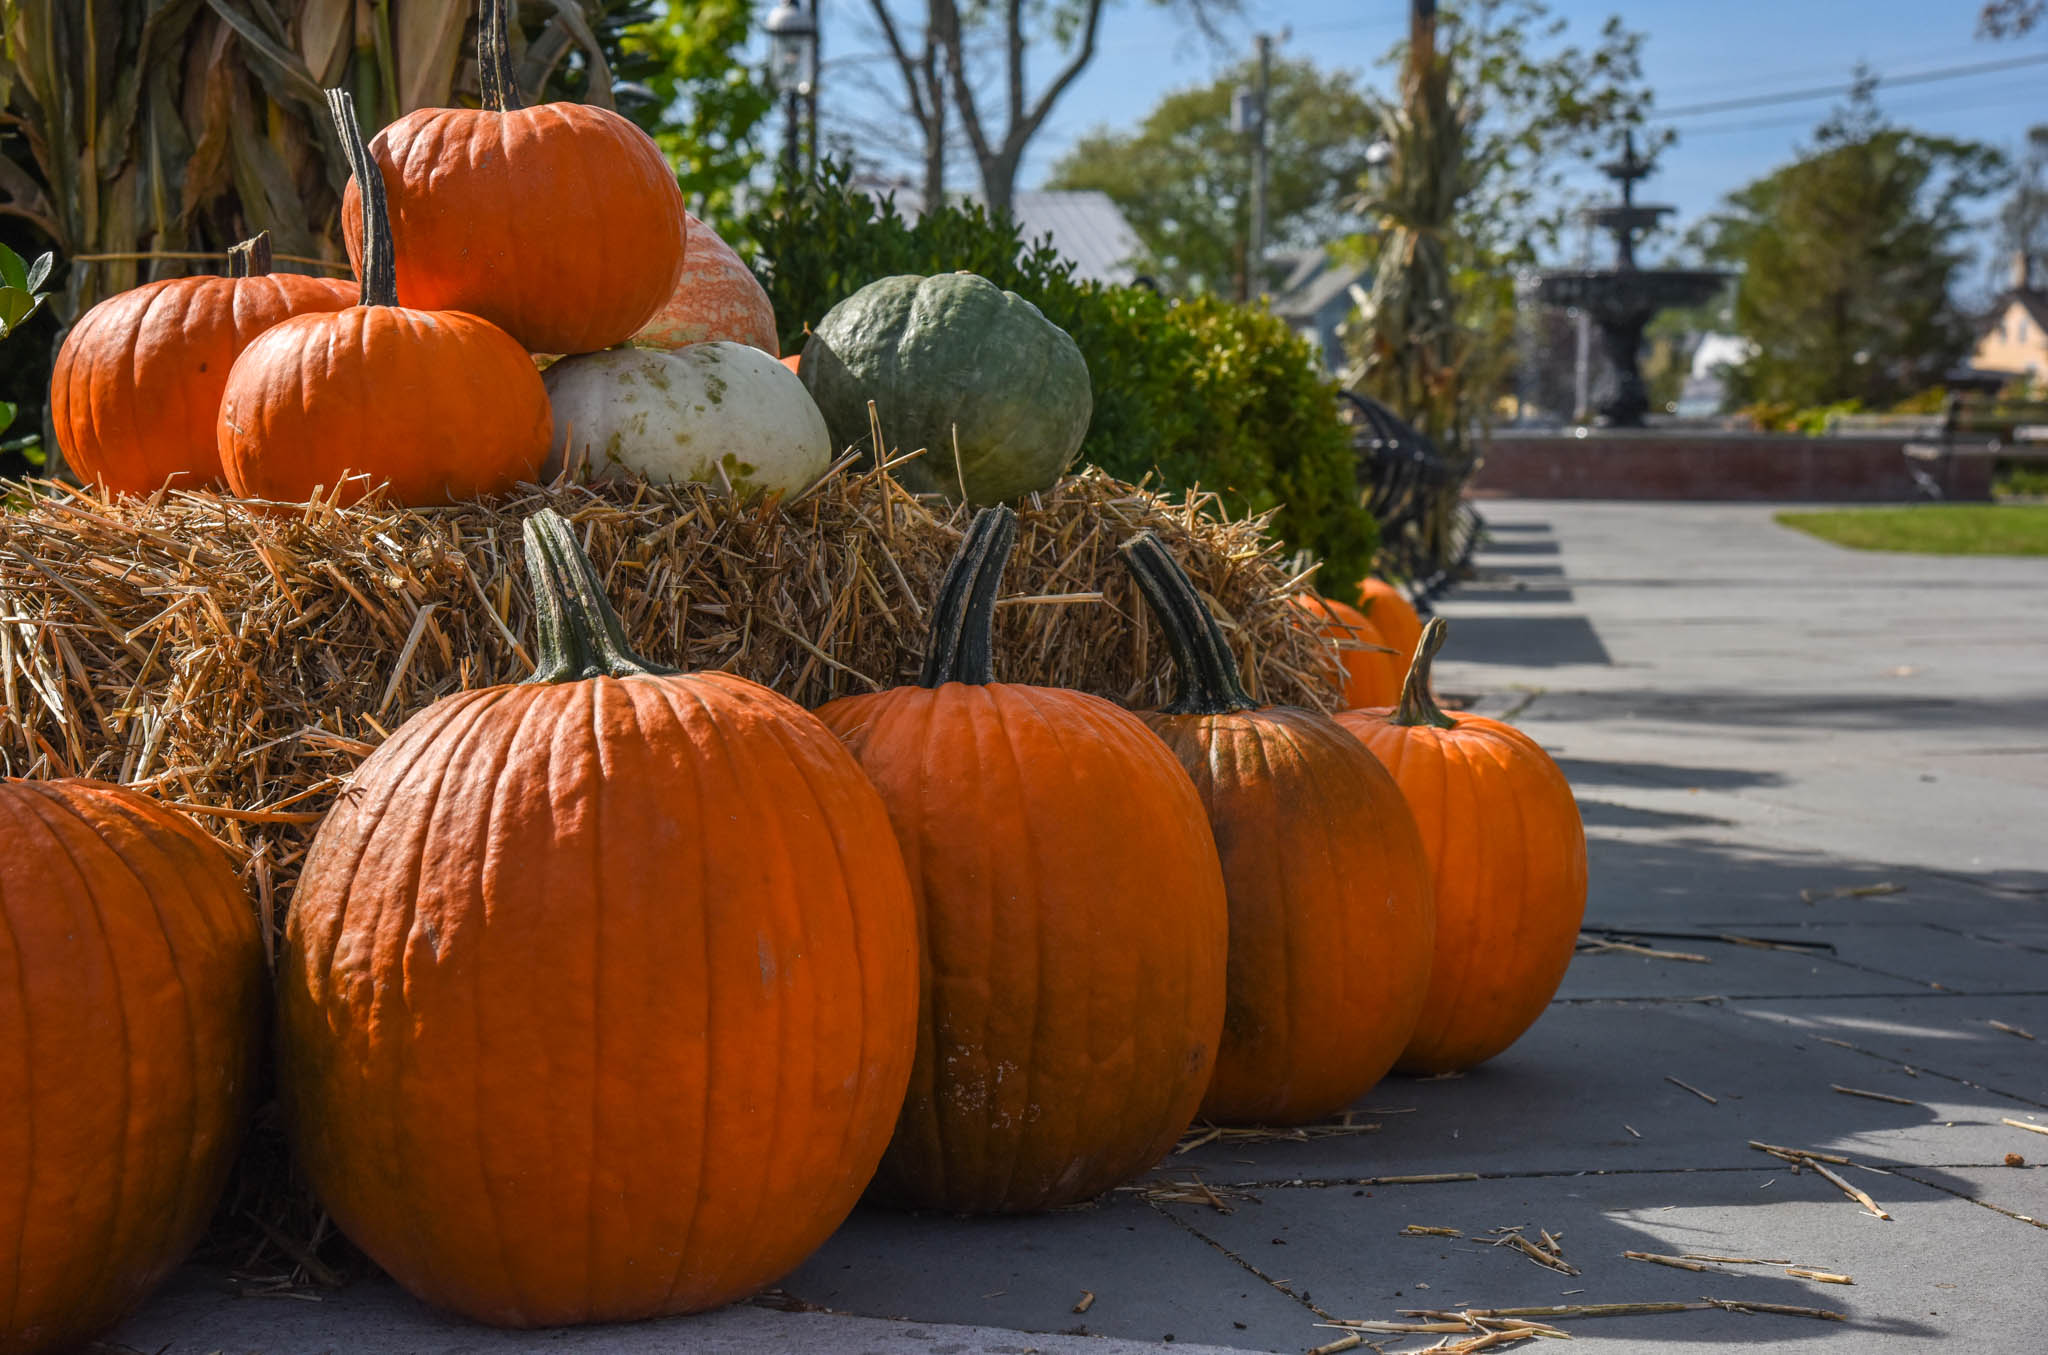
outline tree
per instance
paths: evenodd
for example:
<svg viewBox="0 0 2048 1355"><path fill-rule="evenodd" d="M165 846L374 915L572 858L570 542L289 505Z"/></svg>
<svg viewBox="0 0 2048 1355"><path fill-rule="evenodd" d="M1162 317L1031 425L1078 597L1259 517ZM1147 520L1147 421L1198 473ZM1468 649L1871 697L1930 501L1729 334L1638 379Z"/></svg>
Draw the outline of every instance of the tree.
<svg viewBox="0 0 2048 1355"><path fill-rule="evenodd" d="M765 158L759 142L763 124L773 110L773 95L768 83L739 60L756 29L756 4L751 0L668 0L658 12L642 0L635 7L639 22L619 28L614 73L621 82L620 108L651 133L675 168L682 191L694 211L728 239L733 239L740 221L736 196ZM650 96L629 105L623 91L643 86Z"/></svg>
<svg viewBox="0 0 2048 1355"><path fill-rule="evenodd" d="M1998 256L1996 262L2001 287L2008 285L2005 280L2015 272L2013 260L2025 258L2030 275L2039 274L2048 279L2048 124L2038 124L2028 130L2026 147L2010 196L2002 206L1997 219Z"/></svg>
<svg viewBox="0 0 2048 1355"><path fill-rule="evenodd" d="M1048 187L1103 190L1118 204L1146 249L1141 268L1174 291L1222 291L1237 271L1249 220L1247 137L1230 129L1233 95L1256 78L1255 60L1228 69L1209 84L1168 94L1133 133L1098 129L1086 136L1053 168ZM1348 71L1324 72L1311 61L1282 59L1272 64L1269 98L1268 195L1269 238L1279 247L1324 244L1360 228L1349 200L1368 167L1371 106Z"/></svg>
<svg viewBox="0 0 2048 1355"><path fill-rule="evenodd" d="M1612 148L1623 129L1640 127L1651 98L1641 76L1642 35L1610 16L1590 47L1566 40L1570 29L1542 0L1465 0L1431 16L1428 0L1418 0L1410 39L1389 54L1401 72L1398 100L1374 102L1378 131L1392 151L1384 171L1368 183L1363 210L1381 229L1362 243L1379 260L1370 302L1349 334L1352 382L1415 422L1455 459L1470 456L1473 433L1512 367L1517 315L1516 274L1555 248L1575 206L1563 186L1571 166Z"/></svg>
<svg viewBox="0 0 2048 1355"><path fill-rule="evenodd" d="M923 144L926 201L943 197L949 117L956 117L979 172L984 200L992 214L1009 215L1021 158L1055 106L1094 57L1107 0L1053 0L1049 3L1003 0L998 4L953 0L869 0L905 92L905 108L919 130ZM1204 33L1213 33L1214 18L1238 9L1238 0L1152 0L1177 7ZM1031 49L1049 45L1060 63L1051 78L1035 89L1028 70Z"/></svg>
<svg viewBox="0 0 2048 1355"><path fill-rule="evenodd" d="M1813 146L1797 159L1731 194L1706 231L1710 257L1741 266L1743 275L1736 307L1736 327L1757 346L1754 358L1734 374L1737 394L1748 401L1812 406L1851 399L1881 407L1934 382L1968 350L1972 329L1950 292L1968 257L1966 204L1998 189L2007 176L1999 151L1979 143L1925 135L1884 123L1867 80L1816 131Z"/></svg>
<svg viewBox="0 0 2048 1355"><path fill-rule="evenodd" d="M1978 36L1996 39L2023 36L2048 17L2048 0L1987 0L1979 14Z"/></svg>

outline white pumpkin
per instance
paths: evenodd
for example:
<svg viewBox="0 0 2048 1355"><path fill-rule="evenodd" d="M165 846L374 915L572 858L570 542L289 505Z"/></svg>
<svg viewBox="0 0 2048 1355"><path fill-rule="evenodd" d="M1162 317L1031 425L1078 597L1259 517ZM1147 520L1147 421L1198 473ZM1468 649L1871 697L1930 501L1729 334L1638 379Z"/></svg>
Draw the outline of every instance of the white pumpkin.
<svg viewBox="0 0 2048 1355"><path fill-rule="evenodd" d="M549 367L543 376L553 410L555 439L545 473L550 477L568 467L585 467L593 480L640 474L655 483L689 481L731 487L736 494L801 491L830 468L831 448L826 422L800 379L778 360L757 348L732 342L706 342L671 352L627 347L565 358Z"/></svg>
<svg viewBox="0 0 2048 1355"><path fill-rule="evenodd" d="M754 273L713 230L688 212L683 272L669 301L629 342L637 346L670 350L706 341L730 341L748 344L779 356L778 328L770 300Z"/></svg>

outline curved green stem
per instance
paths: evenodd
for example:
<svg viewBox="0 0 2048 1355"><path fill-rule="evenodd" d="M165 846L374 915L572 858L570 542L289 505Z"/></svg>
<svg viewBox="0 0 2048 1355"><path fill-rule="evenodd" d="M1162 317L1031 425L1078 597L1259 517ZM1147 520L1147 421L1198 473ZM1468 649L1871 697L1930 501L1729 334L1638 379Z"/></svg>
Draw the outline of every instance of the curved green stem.
<svg viewBox="0 0 2048 1355"><path fill-rule="evenodd" d="M554 685L605 676L617 677L670 674L679 671L639 658L631 649L618 616L603 594L601 583L567 521L552 509L543 509L527 519L523 526L528 574L535 600L538 641L536 668L526 685Z"/></svg>
<svg viewBox="0 0 2048 1355"><path fill-rule="evenodd" d="M229 265L228 276L232 278L262 277L271 274L273 262L270 236L267 230L228 248Z"/></svg>
<svg viewBox="0 0 2048 1355"><path fill-rule="evenodd" d="M483 106L486 110L502 113L523 107L511 58L509 36L510 6L515 0L479 0L477 59Z"/></svg>
<svg viewBox="0 0 2048 1355"><path fill-rule="evenodd" d="M1152 532L1144 532L1120 547L1120 553L1169 641L1176 659L1176 692L1173 701L1159 709L1166 714L1217 715L1258 708L1244 689L1237 663L1213 614L1194 587L1187 573Z"/></svg>
<svg viewBox="0 0 2048 1355"><path fill-rule="evenodd" d="M356 117L353 98L345 89L327 89L326 100L352 174L358 186L361 215L361 285L359 305L397 306L395 254L383 175L364 142Z"/></svg>
<svg viewBox="0 0 2048 1355"><path fill-rule="evenodd" d="M983 686L993 681L993 611L1001 581L1016 535L1016 514L1004 504L979 510L946 572L934 610L930 646L918 681L923 688L935 688L952 681Z"/></svg>
<svg viewBox="0 0 2048 1355"><path fill-rule="evenodd" d="M1425 626L1406 677L1400 702L1391 723L1401 726L1427 725L1444 729L1456 728L1456 722L1439 708L1430 692L1431 670L1434 659L1447 638L1447 624L1442 617L1432 617Z"/></svg>

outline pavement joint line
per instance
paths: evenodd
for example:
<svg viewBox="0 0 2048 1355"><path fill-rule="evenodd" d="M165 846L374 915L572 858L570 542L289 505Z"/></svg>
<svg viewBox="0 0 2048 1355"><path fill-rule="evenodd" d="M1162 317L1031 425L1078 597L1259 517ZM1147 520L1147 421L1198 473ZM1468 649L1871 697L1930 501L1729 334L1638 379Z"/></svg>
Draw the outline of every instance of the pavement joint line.
<svg viewBox="0 0 2048 1355"><path fill-rule="evenodd" d="M2048 946L1986 935L1934 922L1926 922L1921 924L1933 930L1986 944L2037 954L2048 955Z"/></svg>
<svg viewBox="0 0 2048 1355"><path fill-rule="evenodd" d="M1157 1214L1213 1249L1264 1283L1325 1321L1334 1320L1332 1314L1315 1305L1304 1291L1298 1292L1288 1287L1288 1283L1276 1279L1264 1273L1259 1267L1224 1244L1157 1202L1146 1200L1145 1204Z"/></svg>
<svg viewBox="0 0 2048 1355"><path fill-rule="evenodd" d="M2008 1091L1977 1082L1969 1078L1921 1063L1915 1063L1857 1045L1830 1035L1825 1041L1835 1047L1920 1074L1927 1074L1972 1090L1999 1096L2026 1105L2048 1108L2048 1101ZM1768 1017L1736 1009L1736 1014L1752 1020L1769 1021ZM1820 1036L1808 1036L1819 1041Z"/></svg>
<svg viewBox="0 0 2048 1355"><path fill-rule="evenodd" d="M2032 1227L2048 1231L2048 1223L2028 1215L2022 1214L1977 1196L1969 1195L1943 1184L1913 1175L1914 1170L1931 1171L1942 1170L1938 1167L1919 1167L1899 1170L1896 1174L1922 1185L1949 1195ZM2040 1170L2039 1166L2015 1170Z"/></svg>
<svg viewBox="0 0 2048 1355"><path fill-rule="evenodd" d="M1475 1180L1417 1183L1376 1183L1375 1178L1299 1178L1209 1182L1214 1187L1242 1191L1264 1190L1268 1191L1375 1188L1388 1189L1411 1186L1418 1188L1441 1185L1474 1185L1487 1182L1602 1177L1641 1177L1720 1174L1783 1175L1789 1164L1779 1163L1753 1166L1749 1164L1691 1167L1601 1168L1478 1172ZM1883 1165L1855 1160L1847 1165L1881 1175L1906 1175L1912 1171L2005 1170L2003 1162L1979 1161ZM1210 1206L1183 1202L1178 1207L1197 1211ZM1168 1205L1148 1199L1147 1205L1162 1213Z"/></svg>
<svg viewBox="0 0 2048 1355"><path fill-rule="evenodd" d="M1961 991L1950 987L1919 993L1880 992L1816 993L1795 993L1610 996L1553 998L1551 1005L1590 1005L1602 1003L1651 1003L1705 1005L1739 1001L1798 1001L1829 1002L1845 1000L1969 1000L2048 997L2048 990Z"/></svg>

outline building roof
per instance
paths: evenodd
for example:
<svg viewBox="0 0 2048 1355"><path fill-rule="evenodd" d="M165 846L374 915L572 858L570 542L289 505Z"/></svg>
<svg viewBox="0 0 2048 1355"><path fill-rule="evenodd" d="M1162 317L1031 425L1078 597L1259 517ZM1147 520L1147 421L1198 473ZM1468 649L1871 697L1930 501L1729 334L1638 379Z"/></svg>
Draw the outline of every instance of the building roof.
<svg viewBox="0 0 2048 1355"><path fill-rule="evenodd" d="M1012 199L1012 213L1024 241L1031 244L1049 236L1055 250L1074 264L1079 278L1127 286L1136 276L1134 261L1142 252L1142 242L1108 194L1099 190L1063 190L1059 191L1016 191ZM923 214L922 192L900 181L863 180L855 182L864 192L893 194L898 211L911 221ZM982 202L983 194L978 190L947 195L959 201Z"/></svg>
<svg viewBox="0 0 2048 1355"><path fill-rule="evenodd" d="M1019 191L1013 197L1013 213L1027 242L1050 235L1054 248L1075 263L1079 277L1117 284L1128 284L1137 276L1132 263L1142 251L1142 244L1120 210L1105 192L1099 190Z"/></svg>
<svg viewBox="0 0 2048 1355"><path fill-rule="evenodd" d="M1326 251L1318 249L1306 253L1290 270L1282 287L1270 298L1270 307L1274 314L1291 321L1307 322L1320 316L1326 307L1347 294L1353 285L1363 283L1372 271L1363 263L1335 261Z"/></svg>

